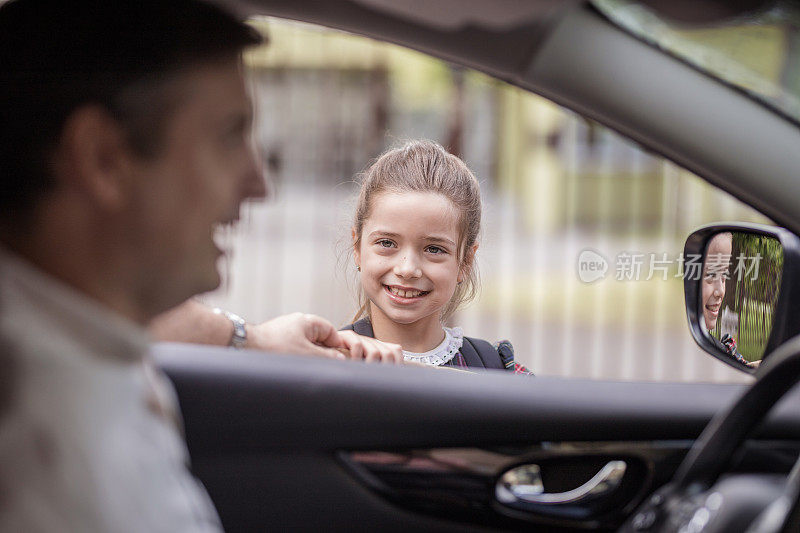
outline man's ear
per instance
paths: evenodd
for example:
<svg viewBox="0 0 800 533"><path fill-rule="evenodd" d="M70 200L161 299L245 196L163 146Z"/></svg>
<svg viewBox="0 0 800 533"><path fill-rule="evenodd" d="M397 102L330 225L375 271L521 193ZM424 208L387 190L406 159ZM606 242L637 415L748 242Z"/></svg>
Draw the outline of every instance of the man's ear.
<svg viewBox="0 0 800 533"><path fill-rule="evenodd" d="M460 283L466 279L469 275L474 265L475 254L478 248L478 244L477 243L467 249L465 253L464 259L461 266L457 280Z"/></svg>
<svg viewBox="0 0 800 533"><path fill-rule="evenodd" d="M74 111L65 122L53 162L54 174L60 185L91 199L101 209L115 209L125 201L125 191L131 163L131 151L121 126L105 109L97 105L86 105Z"/></svg>
<svg viewBox="0 0 800 533"><path fill-rule="evenodd" d="M360 246L358 246L358 235L354 226L351 230L351 245L353 249L353 254L355 263L358 268L360 268L361 259L360 252Z"/></svg>

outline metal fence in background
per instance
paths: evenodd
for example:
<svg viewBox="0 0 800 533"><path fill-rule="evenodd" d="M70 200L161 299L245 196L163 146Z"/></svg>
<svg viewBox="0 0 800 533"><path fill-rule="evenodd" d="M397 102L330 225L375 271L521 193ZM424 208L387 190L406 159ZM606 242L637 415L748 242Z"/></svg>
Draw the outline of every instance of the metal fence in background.
<svg viewBox="0 0 800 533"><path fill-rule="evenodd" d="M772 319L779 293L780 282L783 270L783 247L776 238L741 232L732 232L732 253L726 283L726 289L722 304L722 320L718 322L717 327L713 334L718 338L727 333L736 338L738 351L747 361L756 361L762 359L772 328ZM726 323L725 314L730 318Z"/></svg>

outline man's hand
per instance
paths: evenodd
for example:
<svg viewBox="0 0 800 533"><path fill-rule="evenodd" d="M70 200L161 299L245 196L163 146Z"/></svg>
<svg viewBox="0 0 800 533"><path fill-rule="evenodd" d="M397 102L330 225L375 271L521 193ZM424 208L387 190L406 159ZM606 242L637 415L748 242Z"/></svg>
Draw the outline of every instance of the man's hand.
<svg viewBox="0 0 800 533"><path fill-rule="evenodd" d="M326 320L317 316L298 312L283 316L255 325L247 324L247 343L245 348L289 354L321 356L331 358L344 359L345 357L337 348L342 347L342 343L334 326Z"/></svg>
<svg viewBox="0 0 800 533"><path fill-rule="evenodd" d="M403 358L402 347L397 344L383 342L372 338L359 335L352 331L340 331L339 335L347 349L348 354L351 359L362 359L368 362L380 362L394 364L403 364Z"/></svg>
<svg viewBox="0 0 800 533"><path fill-rule="evenodd" d="M311 355L340 359L361 359L371 362L382 362L398 364L403 362L402 350L399 345L386 343L358 335L351 331L338 332L329 321L315 315L299 313L294 313L275 318L257 325L247 325L247 348L290 354Z"/></svg>

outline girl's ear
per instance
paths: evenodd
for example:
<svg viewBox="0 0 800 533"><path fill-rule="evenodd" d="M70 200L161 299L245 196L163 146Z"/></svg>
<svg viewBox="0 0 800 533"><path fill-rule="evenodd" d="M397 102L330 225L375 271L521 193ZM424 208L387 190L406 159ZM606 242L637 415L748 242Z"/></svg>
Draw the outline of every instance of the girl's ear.
<svg viewBox="0 0 800 533"><path fill-rule="evenodd" d="M353 253L355 263L357 267L360 267L361 260L360 253L360 248L357 244L357 234L354 226L351 230L351 234Z"/></svg>
<svg viewBox="0 0 800 533"><path fill-rule="evenodd" d="M461 266L457 280L459 284L460 283L469 276L474 264L474 260L476 252L478 248L478 244L477 243L470 247L466 250L463 262Z"/></svg>

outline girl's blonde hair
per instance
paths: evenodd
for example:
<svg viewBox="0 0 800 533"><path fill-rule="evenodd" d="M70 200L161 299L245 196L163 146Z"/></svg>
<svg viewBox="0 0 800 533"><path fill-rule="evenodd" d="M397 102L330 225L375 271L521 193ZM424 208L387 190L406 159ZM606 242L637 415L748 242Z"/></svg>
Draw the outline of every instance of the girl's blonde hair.
<svg viewBox="0 0 800 533"><path fill-rule="evenodd" d="M443 311L441 319L446 320L460 305L473 299L477 292L478 280L477 269L470 251L477 242L481 223L481 200L479 183L473 174L462 160L446 151L440 144L427 140L415 140L384 153L362 174L354 219L354 250L360 246L363 227L369 217L374 197L386 192L433 192L443 195L456 207L459 215L459 240L457 244L457 256L464 280L458 284L450 301ZM369 315L369 302L359 286L359 309L353 321Z"/></svg>

